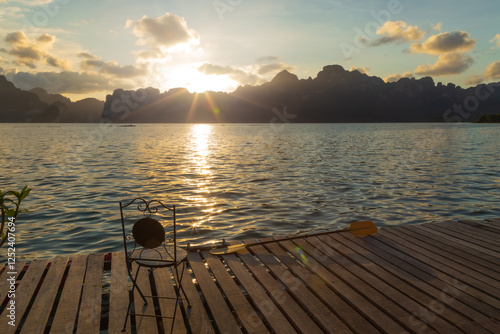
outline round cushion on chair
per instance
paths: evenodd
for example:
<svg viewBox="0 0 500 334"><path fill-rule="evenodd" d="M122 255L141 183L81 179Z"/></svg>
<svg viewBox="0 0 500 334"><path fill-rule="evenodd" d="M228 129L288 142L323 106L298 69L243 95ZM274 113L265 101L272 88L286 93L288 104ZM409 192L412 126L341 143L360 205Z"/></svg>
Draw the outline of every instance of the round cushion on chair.
<svg viewBox="0 0 500 334"><path fill-rule="evenodd" d="M137 243L142 246L146 248L155 248L161 245L165 238L165 231L163 227L159 221L150 217L146 217L139 220L133 225L132 232L134 238Z"/></svg>

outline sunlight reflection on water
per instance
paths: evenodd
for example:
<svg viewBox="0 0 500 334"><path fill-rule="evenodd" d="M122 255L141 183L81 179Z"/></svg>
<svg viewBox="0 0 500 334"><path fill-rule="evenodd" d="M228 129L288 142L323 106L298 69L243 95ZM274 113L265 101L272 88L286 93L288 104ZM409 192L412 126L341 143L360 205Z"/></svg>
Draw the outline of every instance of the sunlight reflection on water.
<svg viewBox="0 0 500 334"><path fill-rule="evenodd" d="M354 220L371 220L380 226L464 218L473 219L500 217L498 198L500 175L497 153L500 133L498 125L465 124L458 126L451 124L289 124L272 131L269 124L161 124L138 124L135 128L92 124L51 125L47 124L0 124L3 140L0 146L0 190L19 189L26 184L34 189L23 204L30 212L19 215L18 232L18 259L28 259L66 254L121 250L121 243L118 201L127 201L135 197L156 198L177 206L181 241L198 243L235 238L239 239L343 228Z"/></svg>

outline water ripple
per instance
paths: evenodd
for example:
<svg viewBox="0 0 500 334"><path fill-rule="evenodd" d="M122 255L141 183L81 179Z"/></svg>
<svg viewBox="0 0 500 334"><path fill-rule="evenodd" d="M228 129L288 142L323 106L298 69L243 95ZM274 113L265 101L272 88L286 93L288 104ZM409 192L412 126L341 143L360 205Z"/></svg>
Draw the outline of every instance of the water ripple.
<svg viewBox="0 0 500 334"><path fill-rule="evenodd" d="M223 239L242 239L344 228L354 220L373 220L378 226L408 224L461 218L476 219L499 217L498 195L500 188L500 172L497 156L499 125L453 124L289 124L277 130L267 124L243 125L160 125L143 124L128 128L105 125L71 124L54 127L44 124L24 124L14 126L1 124L4 141L0 148L0 190L18 189L26 184L34 189L22 205L30 211L20 215L18 221L18 258L29 260L38 257L52 257L56 255L121 250L122 245L118 201L127 201L135 197L158 198L177 206L181 242L203 243Z"/></svg>

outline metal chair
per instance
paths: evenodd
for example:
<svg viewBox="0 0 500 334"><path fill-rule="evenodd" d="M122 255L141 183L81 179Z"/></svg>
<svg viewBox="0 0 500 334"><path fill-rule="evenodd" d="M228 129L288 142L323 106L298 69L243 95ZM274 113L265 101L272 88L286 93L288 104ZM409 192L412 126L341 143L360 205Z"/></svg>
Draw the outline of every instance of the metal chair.
<svg viewBox="0 0 500 334"><path fill-rule="evenodd" d="M158 318L172 318L171 334L173 330L175 317L177 312L177 306L181 304L181 310L184 317L186 316L186 310L183 303L178 302L182 299L180 294L182 290L188 309L191 305L182 285L182 279L186 265L187 259L187 251L177 246L176 223L176 216L175 205L170 207L157 200L152 200L148 201L143 198L136 198L126 204L120 202L120 208L126 263L128 273L133 285L132 294L136 288L144 302L144 306L148 304L147 298L169 298L158 296L145 296L137 284L137 278L141 268L147 268L151 276L154 269L169 267L172 269L175 285L175 309L172 317L157 315L140 314L135 312L131 312L132 299L130 297L127 313L122 332L126 332L126 327L129 316L148 316ZM170 224L162 225L157 219L153 218L159 216L159 210L169 211L172 215L172 220ZM143 217L139 219L132 225L128 218L124 216L124 211L132 211L136 212L139 211ZM132 265L134 261L137 266L135 277L132 273ZM128 247L129 243L133 243L133 247ZM124 210L129 207L131 210ZM167 234L166 227L169 227ZM136 208L134 208L133 204L136 204Z"/></svg>

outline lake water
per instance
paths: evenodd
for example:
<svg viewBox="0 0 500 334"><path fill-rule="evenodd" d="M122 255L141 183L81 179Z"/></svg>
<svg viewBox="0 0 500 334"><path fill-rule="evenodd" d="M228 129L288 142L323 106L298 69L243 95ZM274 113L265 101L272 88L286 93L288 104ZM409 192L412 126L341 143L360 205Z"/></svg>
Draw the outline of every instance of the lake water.
<svg viewBox="0 0 500 334"><path fill-rule="evenodd" d="M0 124L2 140L0 147L0 189L4 191L29 185L33 190L22 205L30 211L20 214L17 223L16 246L17 258L27 260L80 253L122 250L119 200L126 201L138 196L160 199L177 206L181 242L203 243L223 239L239 239L341 229L356 220L371 220L379 226L410 224L435 221L500 217L500 169L499 158L500 126L491 124L437 124L235 124L200 125L182 124L139 124L134 127L98 124ZM1 249L0 261L5 259L6 246Z"/></svg>

